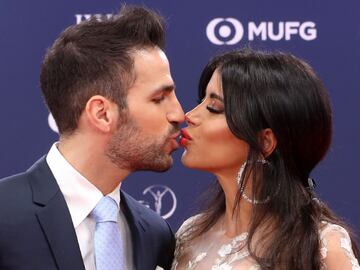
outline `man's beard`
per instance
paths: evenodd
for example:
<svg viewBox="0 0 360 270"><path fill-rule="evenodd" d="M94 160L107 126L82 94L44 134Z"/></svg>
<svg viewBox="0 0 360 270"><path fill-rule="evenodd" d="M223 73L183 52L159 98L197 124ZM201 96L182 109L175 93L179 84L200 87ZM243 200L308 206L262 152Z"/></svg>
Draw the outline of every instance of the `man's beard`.
<svg viewBox="0 0 360 270"><path fill-rule="evenodd" d="M172 166L173 162L170 153L165 153L165 149L170 140L169 137L179 130L174 125L167 134L160 138L144 134L141 130L131 118L128 118L121 122L110 141L106 150L106 154L114 164L123 169L128 169L132 171L147 170L162 172L167 170Z"/></svg>

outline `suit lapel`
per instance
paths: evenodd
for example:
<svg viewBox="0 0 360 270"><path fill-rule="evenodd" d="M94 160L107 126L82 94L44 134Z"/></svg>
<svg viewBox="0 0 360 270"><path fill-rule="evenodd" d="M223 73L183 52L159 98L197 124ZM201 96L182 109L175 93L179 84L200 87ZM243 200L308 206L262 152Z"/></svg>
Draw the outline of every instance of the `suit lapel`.
<svg viewBox="0 0 360 270"><path fill-rule="evenodd" d="M141 212L138 207L134 199L127 195L125 192L121 191L121 204L131 232L132 239L133 257L136 270L148 270L150 265L152 264L151 259L149 255L149 251L145 249L149 246L146 243L146 236L145 234L148 227L148 223L141 216Z"/></svg>
<svg viewBox="0 0 360 270"><path fill-rule="evenodd" d="M33 202L41 207L37 211L36 215L45 235L59 270L66 270L70 269L79 270L85 270L75 231L72 222L71 217L64 198L48 166L44 157L29 169L30 183L33 193Z"/></svg>

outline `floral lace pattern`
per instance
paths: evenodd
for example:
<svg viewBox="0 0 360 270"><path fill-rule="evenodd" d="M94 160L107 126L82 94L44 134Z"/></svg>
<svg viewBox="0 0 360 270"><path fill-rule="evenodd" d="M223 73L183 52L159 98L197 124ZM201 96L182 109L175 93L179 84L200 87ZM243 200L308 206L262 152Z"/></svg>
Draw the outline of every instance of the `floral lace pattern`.
<svg viewBox="0 0 360 270"><path fill-rule="evenodd" d="M184 242L180 235L184 238L191 232L191 226L197 216L193 216L186 221L184 223L176 234L177 241L174 261L172 266L172 270L191 270L200 269L223 270L260 270L260 266L252 259L246 247L246 242L248 235L246 232L239 235L231 239L212 241L218 238L213 238L207 236L206 239L202 239L203 243L198 245L198 243L192 243L191 247L184 247ZM322 222L322 227L319 232L321 243L321 247L320 251L321 257L323 263L322 270L333 269L360 270L359 264L353 252L350 238L346 230L342 227L338 225ZM326 260L330 249L345 254L345 264L349 265L347 268L343 268L344 263L339 268L335 265L327 265ZM186 250L190 257L181 262L181 269L179 265L180 258Z"/></svg>
<svg viewBox="0 0 360 270"><path fill-rule="evenodd" d="M239 235L220 245L215 254L214 252L215 257L210 268L201 267L198 269L225 270L233 270L238 268L234 268L233 264L245 260L249 260L250 258L248 250L244 248L238 251L241 246L245 246L248 234L246 232ZM184 252L185 248L183 244L183 240L179 237L180 235L185 238L191 231L191 224L193 223L197 216L194 216L185 221L184 223L176 234L177 241L175 253L175 259L173 263L172 270L176 270L178 266L178 259L180 255ZM186 264L185 269L188 270L192 270L196 269L203 260L208 259L209 261L209 256L208 252L213 246L210 242L203 251L198 253L189 260ZM253 262L252 262L250 267L245 269L254 270L260 270L259 266Z"/></svg>
<svg viewBox="0 0 360 270"><path fill-rule="evenodd" d="M338 225L325 222L322 222L323 227L320 231L321 248L320 251L322 258L323 263L322 270L329 269L325 262L328 255L329 249L334 249L334 243L336 249L336 246L340 246L341 250L346 256L351 270L360 270L360 267L357 259L356 258L352 249L351 240L347 231L342 227Z"/></svg>
<svg viewBox="0 0 360 270"><path fill-rule="evenodd" d="M213 267L212 265L212 270L231 270L232 268L230 265L234 262L235 262L244 258L248 257L249 255L248 251L233 252L235 251L233 250L238 250L241 244L242 245L246 241L248 234L244 233L236 237L228 244L222 245L218 251L217 253L219 257L215 260L215 263Z"/></svg>

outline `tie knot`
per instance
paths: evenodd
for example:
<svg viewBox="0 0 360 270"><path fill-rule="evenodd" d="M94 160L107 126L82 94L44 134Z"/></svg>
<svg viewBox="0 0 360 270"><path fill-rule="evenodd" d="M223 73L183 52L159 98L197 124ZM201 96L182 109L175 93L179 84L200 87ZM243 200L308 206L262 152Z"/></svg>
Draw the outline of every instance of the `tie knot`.
<svg viewBox="0 0 360 270"><path fill-rule="evenodd" d="M118 206L115 200L108 196L104 196L99 202L93 210L91 214L94 218L96 222L96 223L105 222L110 222L108 221L117 222L118 220L118 210L119 212Z"/></svg>

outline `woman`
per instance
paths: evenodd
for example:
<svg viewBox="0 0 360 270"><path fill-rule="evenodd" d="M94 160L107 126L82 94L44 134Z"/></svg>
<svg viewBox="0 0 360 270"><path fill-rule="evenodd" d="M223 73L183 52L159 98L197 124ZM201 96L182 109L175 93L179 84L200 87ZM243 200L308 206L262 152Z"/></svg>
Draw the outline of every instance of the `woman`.
<svg viewBox="0 0 360 270"><path fill-rule="evenodd" d="M360 269L358 262L359 252L351 234L346 227L313 193L313 182L309 177L312 170L324 156L330 146L332 131L332 119L328 96L320 80L306 63L289 54L273 53L267 54L247 49L221 55L210 61L203 71L199 86L200 104L186 115L188 127L182 130L181 144L186 148L181 161L185 166L210 172L218 178L212 200L203 212L187 220L177 232L177 247L173 269L211 269L215 270L244 269L284 269L288 270L323 269Z"/></svg>

